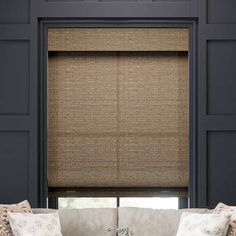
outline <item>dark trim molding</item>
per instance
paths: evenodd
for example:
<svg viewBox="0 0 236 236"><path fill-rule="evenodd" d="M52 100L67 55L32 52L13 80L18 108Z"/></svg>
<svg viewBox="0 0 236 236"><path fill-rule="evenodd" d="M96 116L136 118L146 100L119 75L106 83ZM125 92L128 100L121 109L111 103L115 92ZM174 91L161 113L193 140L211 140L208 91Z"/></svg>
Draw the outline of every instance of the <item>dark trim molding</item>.
<svg viewBox="0 0 236 236"><path fill-rule="evenodd" d="M183 209L188 208L188 204L189 206L188 202L188 198L186 197L179 197L178 200L178 209Z"/></svg>
<svg viewBox="0 0 236 236"><path fill-rule="evenodd" d="M56 197L49 197L48 200L48 208L53 209L58 209L58 198Z"/></svg>

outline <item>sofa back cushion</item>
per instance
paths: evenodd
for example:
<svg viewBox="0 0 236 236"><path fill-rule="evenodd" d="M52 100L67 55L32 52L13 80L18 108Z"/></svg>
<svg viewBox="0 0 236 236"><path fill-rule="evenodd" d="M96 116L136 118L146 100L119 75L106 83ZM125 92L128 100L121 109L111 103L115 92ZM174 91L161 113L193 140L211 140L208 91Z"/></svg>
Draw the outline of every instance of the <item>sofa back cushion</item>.
<svg viewBox="0 0 236 236"><path fill-rule="evenodd" d="M107 232L106 229L113 226L117 225L117 208L93 208L91 209L59 209L58 212L59 214L62 233L63 236L102 236L116 236L116 232ZM41 213L50 213L56 211L51 209L34 209L32 212L36 214Z"/></svg>
<svg viewBox="0 0 236 236"><path fill-rule="evenodd" d="M206 213L210 212L210 210L204 209L196 209L174 210L160 210L152 209L136 208L124 207L118 209L118 221L119 227L124 227L124 228L128 227L129 229L133 231L134 236L155 236L159 235L164 236L173 236L177 234L178 227L182 212Z"/></svg>
<svg viewBox="0 0 236 236"><path fill-rule="evenodd" d="M117 209L109 208L94 208L92 209L59 209L59 213L61 224L62 232L63 236L100 236L110 235L111 236L115 236L115 233L108 234L105 229L111 226L117 225Z"/></svg>
<svg viewBox="0 0 236 236"><path fill-rule="evenodd" d="M134 236L175 236L177 232L182 212L203 213L210 213L211 211L207 209L195 209L173 210L160 210L140 208L124 207L118 209L114 208L72 209L58 209L63 236L106 236L116 236L115 232L106 232L106 228L117 225L121 228L128 228L134 232ZM33 213L50 213L56 211L51 209L33 209Z"/></svg>

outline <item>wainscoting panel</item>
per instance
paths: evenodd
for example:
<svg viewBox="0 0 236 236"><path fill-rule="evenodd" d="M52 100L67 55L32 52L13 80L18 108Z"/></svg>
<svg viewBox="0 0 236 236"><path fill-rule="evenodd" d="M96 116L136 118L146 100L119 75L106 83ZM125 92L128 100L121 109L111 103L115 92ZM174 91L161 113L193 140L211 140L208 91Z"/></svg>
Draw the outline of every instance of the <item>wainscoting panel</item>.
<svg viewBox="0 0 236 236"><path fill-rule="evenodd" d="M30 68L29 59L29 41L18 40L6 40L4 41L0 41L0 62L1 68L0 91L0 115L25 115L29 113L29 72Z"/></svg>
<svg viewBox="0 0 236 236"><path fill-rule="evenodd" d="M29 140L29 132L5 131L0 131L0 177L1 175L0 182L1 189L0 194L0 199L1 203L15 203L29 198L30 185L29 170L30 172L29 163L30 163L29 148L30 143Z"/></svg>
<svg viewBox="0 0 236 236"><path fill-rule="evenodd" d="M224 23L227 24L236 23L236 7L235 0L206 0L207 2L207 19L208 23L213 24L220 24Z"/></svg>
<svg viewBox="0 0 236 236"><path fill-rule="evenodd" d="M30 0L1 0L0 3L0 12L1 10L0 19L0 24L25 24L29 23L30 5Z"/></svg>
<svg viewBox="0 0 236 236"><path fill-rule="evenodd" d="M208 132L207 139L207 175L207 200L208 206L213 207L219 202L223 202L227 204L236 205L236 198L233 198L236 194L235 178L236 174L235 162L236 158L235 154L236 152L236 147L235 143L236 137L236 131L214 131Z"/></svg>
<svg viewBox="0 0 236 236"><path fill-rule="evenodd" d="M236 97L236 81L235 77L236 73L236 40L211 40L207 42L207 79L208 89L207 93L208 103L208 115L229 115L236 114L236 103L235 105Z"/></svg>

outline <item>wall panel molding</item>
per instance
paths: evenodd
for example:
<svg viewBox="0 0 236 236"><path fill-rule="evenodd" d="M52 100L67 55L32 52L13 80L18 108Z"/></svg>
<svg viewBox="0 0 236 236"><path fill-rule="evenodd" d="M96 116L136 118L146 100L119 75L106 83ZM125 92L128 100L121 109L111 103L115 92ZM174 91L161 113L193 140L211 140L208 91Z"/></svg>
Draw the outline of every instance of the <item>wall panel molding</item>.
<svg viewBox="0 0 236 236"><path fill-rule="evenodd" d="M0 3L1 14L0 15L0 24L27 24L29 23L30 7L30 0L6 0L1 0Z"/></svg>
<svg viewBox="0 0 236 236"><path fill-rule="evenodd" d="M0 132L3 131L29 131L30 129L30 125L29 125L30 120L29 116L15 115L14 116L10 115L8 116L0 116Z"/></svg>
<svg viewBox="0 0 236 236"><path fill-rule="evenodd" d="M235 179L236 172L235 169L235 157L236 147L235 143L236 137L236 131L211 131L207 133L207 182L207 207L214 208L218 202L223 202L229 204L236 205L236 200L232 196L236 196Z"/></svg>
<svg viewBox="0 0 236 236"><path fill-rule="evenodd" d="M236 40L208 40L207 43L207 113L210 115L236 115L236 107L235 103L236 99L236 82L235 78L236 72L236 68L235 64L236 58Z"/></svg>
<svg viewBox="0 0 236 236"><path fill-rule="evenodd" d="M191 15L192 11L191 6L191 2L187 1L175 2L166 2L162 1L158 2L73 2L59 2L50 2L38 3L38 8L33 10L37 11L37 13L40 18L54 17L57 18L59 17L64 18L68 17L73 18L93 18L100 17L105 18L109 17L116 18L122 18L143 17L147 18L160 17L172 17L170 18L179 17L185 18L188 17L195 17Z"/></svg>
<svg viewBox="0 0 236 236"><path fill-rule="evenodd" d="M236 115L208 115L205 117L204 124L205 129L206 129L210 131L219 131L217 130L225 131L236 130Z"/></svg>
<svg viewBox="0 0 236 236"><path fill-rule="evenodd" d="M0 24L0 40L29 40L31 34L30 33L30 25L26 24L17 24L19 25L11 24L12 25L6 24Z"/></svg>
<svg viewBox="0 0 236 236"><path fill-rule="evenodd" d="M236 23L236 16L235 11L236 13L236 7L235 0L223 0L225 1L219 0L206 0L207 2L207 23L212 24L219 24L223 23L228 24Z"/></svg>
<svg viewBox="0 0 236 236"><path fill-rule="evenodd" d="M203 37L208 40L235 40L236 38L236 34L235 30L236 28L236 24L223 24L209 25L210 24L203 26L204 32L204 33Z"/></svg>
<svg viewBox="0 0 236 236"><path fill-rule="evenodd" d="M1 71L0 90L0 115L28 115L30 111L29 110L29 83L30 79L29 77L30 65L29 52L29 41L25 40L0 40L0 52L1 50L0 59L0 63L2 67Z"/></svg>
<svg viewBox="0 0 236 236"><path fill-rule="evenodd" d="M1 160L0 171L1 175L0 182L1 188L0 195L1 203L15 203L27 199L31 200L29 197L30 187L30 174L29 176L30 167L29 162L30 164L29 148L30 144L29 139L29 132L15 131L0 131L0 146Z"/></svg>

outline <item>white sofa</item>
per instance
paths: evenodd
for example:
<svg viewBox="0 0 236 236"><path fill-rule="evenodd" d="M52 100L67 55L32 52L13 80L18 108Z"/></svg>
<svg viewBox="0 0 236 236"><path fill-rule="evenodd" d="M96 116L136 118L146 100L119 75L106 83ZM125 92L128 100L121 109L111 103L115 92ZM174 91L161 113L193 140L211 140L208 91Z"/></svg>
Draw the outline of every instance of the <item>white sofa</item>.
<svg viewBox="0 0 236 236"><path fill-rule="evenodd" d="M184 211L198 212L203 213L207 213L211 211L207 209L195 209L173 210L156 210L152 209L134 208L124 207L122 208L110 208L76 209L59 209L59 213L62 231L63 236L116 236L116 232L108 232L105 230L109 227L117 226L121 228L129 228L134 234L134 236L175 236L177 232L178 227L181 214ZM34 209L34 214L41 213L53 212L55 210L47 209Z"/></svg>

